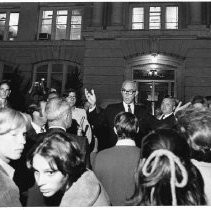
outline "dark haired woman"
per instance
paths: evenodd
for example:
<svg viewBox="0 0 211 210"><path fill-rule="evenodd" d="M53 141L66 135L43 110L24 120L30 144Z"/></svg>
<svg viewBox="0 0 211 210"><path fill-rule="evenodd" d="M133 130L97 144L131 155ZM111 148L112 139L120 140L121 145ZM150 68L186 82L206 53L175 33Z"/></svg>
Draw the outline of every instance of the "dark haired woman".
<svg viewBox="0 0 211 210"><path fill-rule="evenodd" d="M206 204L203 187L204 187L203 181L200 173L196 167L191 162L189 156L189 147L185 139L184 139L174 131L169 129L162 129L151 132L143 139L141 157L138 169L135 177L136 181L136 189L134 194L129 203L131 205L204 205Z"/></svg>
<svg viewBox="0 0 211 210"><path fill-rule="evenodd" d="M44 137L42 142L33 150L28 161L28 166L34 170L34 174L37 186L44 197L43 200L46 203L36 203L36 196L40 194L36 190L29 192L27 206L71 206L108 206L110 202L109 201L108 196L103 187L96 177L93 172L85 168L85 165L82 161L81 155L78 146L75 142L71 142L69 138L64 134L59 133L55 133Z"/></svg>

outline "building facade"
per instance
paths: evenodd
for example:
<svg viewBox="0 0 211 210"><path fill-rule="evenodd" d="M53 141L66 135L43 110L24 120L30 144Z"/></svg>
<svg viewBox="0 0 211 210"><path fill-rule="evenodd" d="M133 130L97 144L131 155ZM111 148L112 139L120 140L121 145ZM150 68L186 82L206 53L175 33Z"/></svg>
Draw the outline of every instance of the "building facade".
<svg viewBox="0 0 211 210"><path fill-rule="evenodd" d="M139 92L137 103L147 99L154 105L166 95L171 95L185 102L189 101L195 95L211 96L211 33L210 29L211 17L211 2L205 2L76 2L51 3L47 2L22 2L8 3L0 3L0 80L9 78L13 71L17 68L22 78L21 88L26 88L26 84L45 78L48 87L54 87L62 93L74 79L74 75L78 74L83 83L83 88L94 89L99 103L103 106L111 102L116 102L121 99L120 90L122 82L126 79L131 79L138 82Z"/></svg>

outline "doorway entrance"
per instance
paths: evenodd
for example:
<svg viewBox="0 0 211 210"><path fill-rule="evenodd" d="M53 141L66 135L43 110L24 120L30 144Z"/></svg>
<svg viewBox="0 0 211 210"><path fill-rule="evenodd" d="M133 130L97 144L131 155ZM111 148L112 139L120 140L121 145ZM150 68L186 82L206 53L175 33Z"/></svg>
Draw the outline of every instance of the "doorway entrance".
<svg viewBox="0 0 211 210"><path fill-rule="evenodd" d="M145 104L149 112L155 115L156 108L159 108L164 97L168 96L173 97L177 97L177 86L176 82L177 72L179 64L179 60L177 60L169 56L157 54L151 54L149 55L144 55L137 58L137 57L131 60L132 74L132 79L138 83L138 89L139 93L136 99L137 103Z"/></svg>
<svg viewBox="0 0 211 210"><path fill-rule="evenodd" d="M143 104L147 105L147 107L148 111L152 113L153 115L155 114L155 110L160 107L162 101L164 97L169 96L170 96L174 97L175 93L175 87L174 81L163 81L151 80L149 81L137 81L138 83L138 88L139 94L137 98L137 102Z"/></svg>

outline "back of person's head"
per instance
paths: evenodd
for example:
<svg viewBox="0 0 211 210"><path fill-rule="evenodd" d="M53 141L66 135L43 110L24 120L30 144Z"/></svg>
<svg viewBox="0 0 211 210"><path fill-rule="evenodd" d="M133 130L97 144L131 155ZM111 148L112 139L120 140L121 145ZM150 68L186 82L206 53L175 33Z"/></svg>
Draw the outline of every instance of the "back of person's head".
<svg viewBox="0 0 211 210"><path fill-rule="evenodd" d="M144 137L142 144L141 157L139 165L135 176L136 186L135 192L129 203L133 205L201 205L205 204L203 180L200 173L194 165L190 162L189 155L189 147L185 139L176 132L176 131L168 129L161 129L152 132Z"/></svg>
<svg viewBox="0 0 211 210"><path fill-rule="evenodd" d="M114 128L116 135L117 133L118 139L127 139L125 138L135 139L136 136L138 132L139 128L139 124L138 120L134 114L127 112L121 112L117 114L114 120Z"/></svg>
<svg viewBox="0 0 211 210"><path fill-rule="evenodd" d="M64 118L69 114L71 114L71 108L66 100L61 98L52 98L54 99L49 100L46 105L45 110L48 122L56 121L61 120Z"/></svg>
<svg viewBox="0 0 211 210"><path fill-rule="evenodd" d="M184 134L188 141L189 145L191 149L191 157L200 161L211 162L211 151L210 153L211 145L211 110L207 109L208 110L202 110L190 109L183 113L184 114L178 118L178 125L182 133Z"/></svg>
<svg viewBox="0 0 211 210"><path fill-rule="evenodd" d="M193 106L194 107L198 109L205 109L203 108L207 107L207 102L206 98L200 95L197 95L193 97L191 102Z"/></svg>
<svg viewBox="0 0 211 210"><path fill-rule="evenodd" d="M55 91L52 91L48 93L47 100L48 101L54 98L59 98L59 94Z"/></svg>
<svg viewBox="0 0 211 210"><path fill-rule="evenodd" d="M58 132L54 132L52 133L47 133L41 137L40 142L39 144L34 146L33 148L30 152L27 159L27 165L30 169L31 168L33 164L33 157L37 154L38 154L43 157L47 160L52 170L59 170L64 176L68 175L68 180L70 185L78 179L86 169L83 161L81 152L77 143L71 140L65 133Z"/></svg>
<svg viewBox="0 0 211 210"><path fill-rule="evenodd" d="M26 116L22 113L13 109L9 108L4 108L0 109L0 135L6 134L7 133L13 130L15 130L22 127L28 127L29 122Z"/></svg>
<svg viewBox="0 0 211 210"><path fill-rule="evenodd" d="M47 103L46 102L45 100L42 100L37 103L39 104L30 104L26 110L27 115L28 113L33 119L33 114L34 112L38 112L41 118L42 116L43 118L42 106Z"/></svg>

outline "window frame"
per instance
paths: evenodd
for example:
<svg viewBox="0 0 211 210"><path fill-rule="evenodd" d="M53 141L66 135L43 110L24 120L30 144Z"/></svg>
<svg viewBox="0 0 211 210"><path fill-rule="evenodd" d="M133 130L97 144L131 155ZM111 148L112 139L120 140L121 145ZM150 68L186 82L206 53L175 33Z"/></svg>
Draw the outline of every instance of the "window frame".
<svg viewBox="0 0 211 210"><path fill-rule="evenodd" d="M37 63L33 65L33 72L32 81L33 83L37 81L37 70L40 66L47 65L47 83L47 87L50 89L52 85L51 82L52 78L52 74L56 73L52 71L54 63L55 64L62 64L62 73L61 88L61 92L62 94L65 90L65 86L67 81L68 70L68 66L78 67L76 68L80 69L80 66L76 63L70 61L62 60L52 60L50 61L44 61Z"/></svg>
<svg viewBox="0 0 211 210"><path fill-rule="evenodd" d="M152 30L179 30L180 28L181 17L180 12L180 3L170 2L156 3L150 2L148 3L131 3L129 6L129 29L133 31L137 31ZM178 28L176 29L168 29L165 27L166 23L166 7L177 7L178 9L178 20L177 25L178 23ZM144 28L142 29L132 29L132 18L133 12L132 14L133 8L137 8L139 7L144 8ZM150 7L161 7L161 25L160 29L151 29L149 28L150 20L149 22L150 12Z"/></svg>
<svg viewBox="0 0 211 210"><path fill-rule="evenodd" d="M18 9L0 9L0 13L4 13L6 14L5 27L3 39L1 40L0 41L16 41L18 38L19 27L20 15L20 10ZM12 40L7 39L9 38L9 34L10 24L9 26L10 20L10 16L11 18L10 14L13 13L18 13L19 15L17 27L17 35L16 39Z"/></svg>
<svg viewBox="0 0 211 210"><path fill-rule="evenodd" d="M37 40L39 40L39 34L42 33L41 30L42 22L43 18L43 11L51 11L52 9L53 13L52 19L51 30L50 39L48 39L52 41L67 40L74 41L81 40L82 38L83 19L83 8L81 7L43 7L40 9L39 16L39 22L38 27ZM60 10L67 10L67 16L66 31L66 35L64 39L55 39L56 37L56 25L57 11L59 11ZM71 23L72 11L75 10L79 10L81 15L81 24L80 39L70 39L71 31Z"/></svg>

